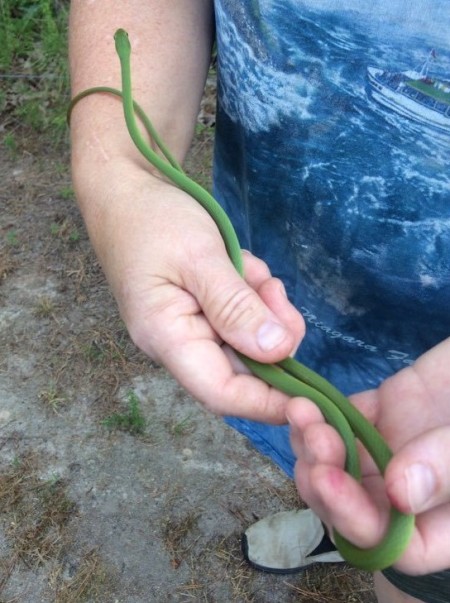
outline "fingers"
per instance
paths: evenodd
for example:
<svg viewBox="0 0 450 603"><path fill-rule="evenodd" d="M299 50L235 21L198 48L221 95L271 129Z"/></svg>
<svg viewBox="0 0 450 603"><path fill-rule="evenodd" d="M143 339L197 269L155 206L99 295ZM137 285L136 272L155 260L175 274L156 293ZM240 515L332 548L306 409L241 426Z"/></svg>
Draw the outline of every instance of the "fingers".
<svg viewBox="0 0 450 603"><path fill-rule="evenodd" d="M179 383L207 408L217 414L233 415L274 424L285 423L285 406L288 400L286 395L270 387L260 380L248 374L241 374L239 363L227 346L224 346L192 295L166 283L158 287L152 286L151 293L153 300L152 307L139 313L140 320L135 322L130 330L135 343L151 357L165 366Z"/></svg>
<svg viewBox="0 0 450 603"><path fill-rule="evenodd" d="M234 416L275 424L285 423L285 407L288 400L287 396L252 375L244 373L236 373L228 355L215 342L206 340L200 341L196 340L187 342L177 347L172 347L164 359L164 364L177 380L185 387L207 408L216 414Z"/></svg>
<svg viewBox="0 0 450 603"><path fill-rule="evenodd" d="M445 503L450 503L450 474L448 470L450 463L450 448L448 444L450 440L450 427L446 426L432 429L412 440L397 452L387 468L385 478L388 495L394 505L404 512L417 514Z"/></svg>
<svg viewBox="0 0 450 603"><path fill-rule="evenodd" d="M232 347L256 360L269 363L281 360L295 350L304 332L304 324L300 315L289 302L280 281L271 277L267 268L249 254L245 254L245 267L249 275L249 282L241 279L227 257L209 256L196 263L195 274L186 275L186 287L192 292L214 330Z"/></svg>
<svg viewBox="0 0 450 603"><path fill-rule="evenodd" d="M450 568L450 551L448 544L450 537L450 504L443 504L431 510L416 516L416 532L407 551L400 561L396 566L400 570L408 573L420 575L443 570Z"/></svg>
<svg viewBox="0 0 450 603"><path fill-rule="evenodd" d="M300 492L303 498L318 514L324 522L339 532L356 545L362 548L369 548L381 541L387 527L388 521L387 508L377 504L372 497L375 490L375 484L370 484L365 479L365 489L343 470L334 466L322 464L313 466L308 469L300 462L296 468L296 474L299 478L303 472L307 476L306 483Z"/></svg>
<svg viewBox="0 0 450 603"><path fill-rule="evenodd" d="M329 426L325 422L323 416L316 405L309 400L301 398L292 398L286 408L286 416L291 428L291 445L295 456L299 459L303 459L307 458L310 463L315 462L318 458L322 462L328 462L335 461L338 465L343 466L345 461L345 448L338 434Z"/></svg>
<svg viewBox="0 0 450 603"><path fill-rule="evenodd" d="M272 277L266 265L250 254L245 253L244 264L248 281L241 277L229 260L222 239L210 217L199 205L174 190L170 198L176 210L168 211L163 200L151 205L159 221L165 219L166 228L146 229L136 226L139 236L134 236L132 250L127 246L122 268L114 280L119 283L115 288L124 320L135 344L153 359L164 365L181 384L210 409L216 413L240 416L273 423L285 423L284 407L288 398L250 375L242 373L226 347L222 349L224 342L233 348L262 362L274 362L288 356L297 346L305 330L302 318L289 302L280 281ZM140 223L147 223L141 216Z"/></svg>
<svg viewBox="0 0 450 603"><path fill-rule="evenodd" d="M285 407L288 397L242 370L239 362L229 348L235 349L257 360L270 363L283 358L295 350L304 332L304 323L300 315L289 302L281 282L270 275L270 271L265 263L246 252L244 256L245 281L239 276L227 258L207 257L195 265L195 278L185 280L198 305L197 313L189 318L189 330L186 323L172 340L172 344L164 356L164 363L177 379L208 407L216 413L234 415L272 423L285 423ZM222 348L207 345L208 341L198 331L198 325L208 325L211 330L207 337L226 342ZM191 341L187 342L185 337L190 337Z"/></svg>
<svg viewBox="0 0 450 603"><path fill-rule="evenodd" d="M219 339L226 342L232 347L258 361L270 363L284 359L295 350L304 333L304 323L302 317L289 301L279 280L272 277L267 266L249 253L244 253L245 279L240 276L230 261L218 229L209 215L198 203L179 191L152 184L151 191L157 202L140 206L134 218L134 231L120 246L116 245L123 253L116 258L116 269L111 271L122 314L129 328L139 332L143 312L164 313L165 308L161 301L159 285L178 287L179 293L192 296ZM127 233L131 229L127 220ZM150 225L159 224L158 229Z"/></svg>
<svg viewBox="0 0 450 603"><path fill-rule="evenodd" d="M321 518L327 525L332 526L359 547L372 547L381 539L387 523L387 507L384 494L380 495L379 483L382 479L377 476L366 478L363 487L359 484L344 471L345 459L345 447L338 433L331 427L325 423L321 414L312 402L300 399L293 399L287 404L286 412L291 428L291 441L294 452L297 457L295 472L296 485L302 498Z"/></svg>
<svg viewBox="0 0 450 603"><path fill-rule="evenodd" d="M373 424L377 424L379 418L381 407L380 409L378 391L374 389L372 390L367 390L361 393L352 395L350 398L351 403L360 411L367 420Z"/></svg>

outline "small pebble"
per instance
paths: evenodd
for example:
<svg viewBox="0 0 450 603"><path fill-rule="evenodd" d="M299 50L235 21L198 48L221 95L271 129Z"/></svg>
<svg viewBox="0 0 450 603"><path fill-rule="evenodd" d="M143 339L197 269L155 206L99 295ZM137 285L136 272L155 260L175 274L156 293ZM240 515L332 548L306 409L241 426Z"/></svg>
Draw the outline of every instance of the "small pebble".
<svg viewBox="0 0 450 603"><path fill-rule="evenodd" d="M182 454L183 460L187 460L191 458L193 454L193 451L189 448L185 448L182 450Z"/></svg>
<svg viewBox="0 0 450 603"><path fill-rule="evenodd" d="M6 410L2 410L1 412L0 410L0 424L5 424L10 420L11 416L11 412Z"/></svg>

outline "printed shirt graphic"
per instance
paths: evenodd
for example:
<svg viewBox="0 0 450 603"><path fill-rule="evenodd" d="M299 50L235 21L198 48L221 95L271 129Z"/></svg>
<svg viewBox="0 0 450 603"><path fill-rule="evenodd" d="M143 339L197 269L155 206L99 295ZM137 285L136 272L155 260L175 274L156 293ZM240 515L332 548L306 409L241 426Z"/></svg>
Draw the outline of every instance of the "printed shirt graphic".
<svg viewBox="0 0 450 603"><path fill-rule="evenodd" d="M236 226L242 244L267 261L275 275L284 281L290 298L302 312L307 322L307 333L298 357L348 393L373 387L450 334L450 35L450 4L441 0L378 0L368 3L358 0L216 0L216 11L219 66L219 103L215 165L215 192Z"/></svg>
<svg viewBox="0 0 450 603"><path fill-rule="evenodd" d="M304 315L308 331L296 357L348 393L370 389L450 335L450 35L450 3L443 0L342 0L216 0L219 87L215 158L215 195L230 215L242 244L267 261L273 273L284 281L289 296ZM247 421L230 421L291 473L292 461L286 430L259 426Z"/></svg>

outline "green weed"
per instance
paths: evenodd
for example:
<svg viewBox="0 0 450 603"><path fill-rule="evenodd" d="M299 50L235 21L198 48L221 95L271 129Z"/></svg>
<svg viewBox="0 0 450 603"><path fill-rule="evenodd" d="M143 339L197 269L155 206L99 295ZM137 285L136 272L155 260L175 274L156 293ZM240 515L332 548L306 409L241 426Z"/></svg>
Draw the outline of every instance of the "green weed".
<svg viewBox="0 0 450 603"><path fill-rule="evenodd" d="M73 244L78 243L80 239L80 235L79 231L75 228L70 232L68 239L69 243Z"/></svg>
<svg viewBox="0 0 450 603"><path fill-rule="evenodd" d="M18 245L19 243L18 234L17 236L17 231L13 229L10 229L6 234L6 241L7 245L13 247Z"/></svg>
<svg viewBox="0 0 450 603"><path fill-rule="evenodd" d="M70 186L65 186L60 190L60 194L63 199L72 199L75 197L73 188Z"/></svg>
<svg viewBox="0 0 450 603"><path fill-rule="evenodd" d="M67 53L67 26L69 2L58 0L0 0L0 73L4 74L0 81L0 111L13 117L40 131L51 130L54 136L62 136L65 131L65 112L69 96Z"/></svg>
<svg viewBox="0 0 450 603"><path fill-rule="evenodd" d="M56 385L51 383L47 389L40 392L39 397L40 401L46 406L52 410L57 415L60 407L66 403L66 398L61 394Z"/></svg>
<svg viewBox="0 0 450 603"><path fill-rule="evenodd" d="M106 350L105 350L98 344L95 342L93 342L83 347L83 352L86 359L90 362L100 362L106 358L107 354Z"/></svg>
<svg viewBox="0 0 450 603"><path fill-rule="evenodd" d="M56 236L55 237L60 235L61 228L60 224L56 223L52 223L50 226L50 232L52 236Z"/></svg>
<svg viewBox="0 0 450 603"><path fill-rule="evenodd" d="M175 436L179 437L188 433L191 432L194 427L194 424L190 413L183 419L175 423L170 426L170 433Z"/></svg>
<svg viewBox="0 0 450 603"><path fill-rule="evenodd" d="M115 413L102 421L102 425L111 430L119 430L128 432L134 434L141 434L145 431L146 422L145 418L141 413L139 399L133 391L130 391L127 396L128 404L128 410L124 413Z"/></svg>
<svg viewBox="0 0 450 603"><path fill-rule="evenodd" d="M62 239L62 240L72 244L79 242L81 236L79 231L75 225L74 227L68 219L65 219L60 222L54 222L50 224L50 232L53 237Z"/></svg>
<svg viewBox="0 0 450 603"><path fill-rule="evenodd" d="M53 316L55 311L55 305L53 301L49 296L43 296L38 299L35 307L34 314L39 318L48 318Z"/></svg>
<svg viewBox="0 0 450 603"><path fill-rule="evenodd" d="M10 155L14 157L16 155L18 147L17 139L13 133L8 133L4 136L3 141L3 143L6 148L10 154Z"/></svg>

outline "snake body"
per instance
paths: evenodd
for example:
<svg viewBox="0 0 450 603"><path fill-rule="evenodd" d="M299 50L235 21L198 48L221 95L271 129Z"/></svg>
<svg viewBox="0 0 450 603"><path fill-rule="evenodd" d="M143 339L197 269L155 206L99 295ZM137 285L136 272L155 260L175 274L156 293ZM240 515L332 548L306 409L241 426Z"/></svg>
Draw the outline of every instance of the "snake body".
<svg viewBox="0 0 450 603"><path fill-rule="evenodd" d="M292 358L270 365L260 363L236 352L251 372L272 386L291 396L307 397L316 404L326 419L340 434L346 446L346 471L357 480L362 480L356 438L365 446L382 475L393 453L379 433L351 403L343 394L318 374ZM127 34L122 28L115 33L115 45L121 66L122 90L105 87L91 88L80 93L71 101L68 111L68 121L76 103L87 95L102 92L116 95L122 99L126 124L133 142L145 158L170 181L198 201L214 220L223 238L230 259L239 274L243 276L242 254L237 235L226 213L215 199L203 188L187 176L166 147L143 110L133 99L131 79L131 46ZM335 543L345 560L357 568L369 571L381 570L392 565L403 553L408 545L414 529L414 515L406 515L391 507L389 526L383 539L377 546L367 549L358 548L335 530L333 532ZM151 147L141 134L136 118L140 119L149 136L160 151L160 155Z"/></svg>

